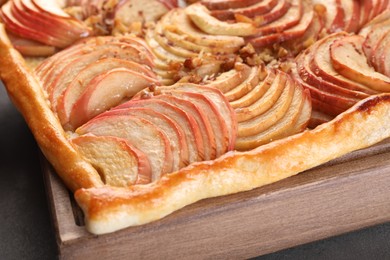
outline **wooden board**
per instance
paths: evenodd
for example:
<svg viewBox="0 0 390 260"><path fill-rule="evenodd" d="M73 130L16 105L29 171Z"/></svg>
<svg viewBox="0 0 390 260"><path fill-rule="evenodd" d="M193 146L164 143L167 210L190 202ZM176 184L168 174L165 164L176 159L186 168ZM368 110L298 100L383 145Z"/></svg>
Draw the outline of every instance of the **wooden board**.
<svg viewBox="0 0 390 260"><path fill-rule="evenodd" d="M114 233L98 236L91 235L84 229L82 213L73 200L71 195L64 187L47 162L43 159L43 167L61 259L96 259L96 255L103 259L184 259L201 258L224 259L249 258L370 226L390 221L390 150L390 139L378 145L352 153L321 166L273 184L250 191L222 197L207 199L186 207L161 220L146 225L128 228Z"/></svg>

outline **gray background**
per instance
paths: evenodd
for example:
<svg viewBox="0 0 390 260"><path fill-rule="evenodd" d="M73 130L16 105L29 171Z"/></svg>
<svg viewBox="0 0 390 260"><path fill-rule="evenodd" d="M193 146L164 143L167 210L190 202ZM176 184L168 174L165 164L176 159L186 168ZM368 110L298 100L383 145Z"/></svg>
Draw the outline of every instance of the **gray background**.
<svg viewBox="0 0 390 260"><path fill-rule="evenodd" d="M10 102L0 81L0 146L1 152L0 163L0 259L57 259L57 252L54 233L51 224L51 220L38 158L38 149L34 140L22 117ZM261 260L280 259L390 259L390 223L381 225L305 245L257 258Z"/></svg>

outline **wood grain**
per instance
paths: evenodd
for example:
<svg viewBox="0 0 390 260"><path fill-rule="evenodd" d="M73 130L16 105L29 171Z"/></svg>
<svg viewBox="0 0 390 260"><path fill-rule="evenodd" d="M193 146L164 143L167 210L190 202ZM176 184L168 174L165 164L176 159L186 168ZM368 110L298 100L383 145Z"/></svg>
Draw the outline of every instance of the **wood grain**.
<svg viewBox="0 0 390 260"><path fill-rule="evenodd" d="M202 259L206 258L221 259L247 258L265 254L373 225L390 221L390 163L390 139L378 145L352 153L323 165L282 181L250 191L222 197L207 199L186 207L161 220L142 226L128 228L115 233L98 236L90 235L84 228L81 213L72 200L72 196L64 187L47 162L43 160L43 167L61 259L96 259L96 256L112 259L134 258L139 259L161 258L168 259Z"/></svg>

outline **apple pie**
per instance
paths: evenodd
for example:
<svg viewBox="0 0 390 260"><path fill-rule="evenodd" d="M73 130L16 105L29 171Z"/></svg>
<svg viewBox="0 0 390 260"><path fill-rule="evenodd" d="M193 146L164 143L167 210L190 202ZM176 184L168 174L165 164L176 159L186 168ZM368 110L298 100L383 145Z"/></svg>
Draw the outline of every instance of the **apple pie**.
<svg viewBox="0 0 390 260"><path fill-rule="evenodd" d="M14 104L24 117L43 153L67 187L72 191L79 206L83 211L88 232L102 234L160 219L190 204L206 198L247 191L294 175L355 150L370 146L390 136L390 2L386 0L367 1L335 0L210 0L179 2L173 0L123 0L101 1L70 0L66 1L9 0L0 7L0 76Z"/></svg>

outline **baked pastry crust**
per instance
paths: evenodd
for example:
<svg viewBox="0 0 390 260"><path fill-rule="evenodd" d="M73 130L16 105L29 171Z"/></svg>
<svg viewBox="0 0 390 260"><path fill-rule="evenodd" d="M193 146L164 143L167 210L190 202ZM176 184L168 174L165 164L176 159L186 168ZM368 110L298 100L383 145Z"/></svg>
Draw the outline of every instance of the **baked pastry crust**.
<svg viewBox="0 0 390 260"><path fill-rule="evenodd" d="M134 225L141 225L161 218L187 205L205 198L220 196L253 189L289 177L355 150L372 145L390 136L390 93L372 96L360 102L331 121L311 130L268 144L247 152L230 152L213 161L195 163L174 173L167 174L157 181L146 185L136 185L126 188L117 188L105 185L94 167L82 157L79 152L68 142L69 134L64 131L58 119L51 110L39 81L28 68L23 57L13 48L2 25L0 23L0 76L6 87L10 97L25 119L43 153L69 189L75 192L75 198L85 213L87 229L94 234L103 234Z"/></svg>

